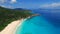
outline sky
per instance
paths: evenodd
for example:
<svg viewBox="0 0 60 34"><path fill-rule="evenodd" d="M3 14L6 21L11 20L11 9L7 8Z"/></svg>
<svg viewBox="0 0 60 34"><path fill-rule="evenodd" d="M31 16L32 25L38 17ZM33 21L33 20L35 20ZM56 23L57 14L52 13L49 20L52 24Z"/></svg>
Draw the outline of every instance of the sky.
<svg viewBox="0 0 60 34"><path fill-rule="evenodd" d="M60 0L0 0L0 6L10 8L21 8L32 9L45 8L51 8L56 9L54 8L60 9Z"/></svg>

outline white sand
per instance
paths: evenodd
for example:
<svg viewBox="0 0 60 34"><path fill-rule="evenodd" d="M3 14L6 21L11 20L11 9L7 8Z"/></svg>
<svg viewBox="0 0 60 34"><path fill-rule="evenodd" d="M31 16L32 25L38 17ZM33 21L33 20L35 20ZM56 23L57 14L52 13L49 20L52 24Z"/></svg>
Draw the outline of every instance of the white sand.
<svg viewBox="0 0 60 34"><path fill-rule="evenodd" d="M0 34L15 34L15 32L18 26L21 25L21 21L22 23L24 19L19 19L21 20L14 21L9 24L5 29L0 32Z"/></svg>

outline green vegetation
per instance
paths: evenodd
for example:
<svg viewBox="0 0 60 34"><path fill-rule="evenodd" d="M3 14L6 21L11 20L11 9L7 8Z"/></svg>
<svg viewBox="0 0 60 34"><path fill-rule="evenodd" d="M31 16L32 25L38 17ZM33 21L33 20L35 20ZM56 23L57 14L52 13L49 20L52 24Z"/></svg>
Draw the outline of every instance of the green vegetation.
<svg viewBox="0 0 60 34"><path fill-rule="evenodd" d="M2 31L7 25L13 21L23 18L27 18L27 17L32 15L31 11L30 10L26 10L20 9L22 10L14 9L9 9L1 7L0 8L0 31Z"/></svg>

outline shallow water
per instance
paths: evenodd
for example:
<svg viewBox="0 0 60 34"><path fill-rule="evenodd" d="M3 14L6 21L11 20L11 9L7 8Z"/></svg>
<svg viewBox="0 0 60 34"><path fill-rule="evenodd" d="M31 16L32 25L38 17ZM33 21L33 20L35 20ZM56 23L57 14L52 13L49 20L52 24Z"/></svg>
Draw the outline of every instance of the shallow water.
<svg viewBox="0 0 60 34"><path fill-rule="evenodd" d="M35 16L35 17L28 19L25 21L23 23L20 28L19 26L17 30L16 33L17 34L60 34L59 32L60 30L59 28L55 28L50 22L43 17L41 16Z"/></svg>

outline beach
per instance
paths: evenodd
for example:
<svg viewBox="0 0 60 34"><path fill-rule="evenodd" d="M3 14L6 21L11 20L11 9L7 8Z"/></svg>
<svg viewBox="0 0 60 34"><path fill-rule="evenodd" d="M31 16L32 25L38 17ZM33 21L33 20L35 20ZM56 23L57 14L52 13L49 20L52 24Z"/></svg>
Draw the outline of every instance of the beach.
<svg viewBox="0 0 60 34"><path fill-rule="evenodd" d="M0 33L1 34L15 34L15 32L17 28L17 27L21 25L24 19L22 19L14 21L9 24L7 24L9 25L4 28L6 29L3 29Z"/></svg>

